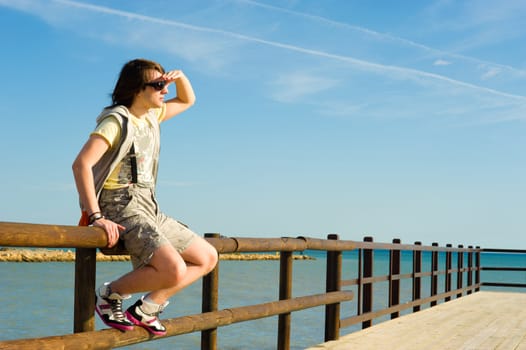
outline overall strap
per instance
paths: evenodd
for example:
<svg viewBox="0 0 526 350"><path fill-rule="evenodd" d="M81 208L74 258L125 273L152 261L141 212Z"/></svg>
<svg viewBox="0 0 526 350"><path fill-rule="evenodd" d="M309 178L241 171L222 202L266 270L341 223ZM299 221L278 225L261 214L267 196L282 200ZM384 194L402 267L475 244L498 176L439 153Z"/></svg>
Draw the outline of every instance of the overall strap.
<svg viewBox="0 0 526 350"><path fill-rule="evenodd" d="M133 184L137 184L138 183L138 179L137 162L134 145L133 143L130 150L130 161L132 177L132 182Z"/></svg>

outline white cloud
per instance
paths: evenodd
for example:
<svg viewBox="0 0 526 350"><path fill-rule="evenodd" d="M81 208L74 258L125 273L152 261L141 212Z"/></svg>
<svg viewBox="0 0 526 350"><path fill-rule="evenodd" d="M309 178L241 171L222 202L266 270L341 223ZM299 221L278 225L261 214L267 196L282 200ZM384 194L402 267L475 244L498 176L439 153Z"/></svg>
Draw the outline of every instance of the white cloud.
<svg viewBox="0 0 526 350"><path fill-rule="evenodd" d="M484 80L488 80L497 76L502 72L502 69L501 69L497 67L491 67L482 75L481 79Z"/></svg>
<svg viewBox="0 0 526 350"><path fill-rule="evenodd" d="M451 64L451 62L441 59L437 59L433 64L433 65L438 66L447 66Z"/></svg>
<svg viewBox="0 0 526 350"><path fill-rule="evenodd" d="M335 80L315 76L312 72L307 73L301 72L294 72L285 75L281 75L279 78L272 82L273 88L272 96L275 100L283 102L293 102L303 97L315 94L332 88L339 83Z"/></svg>

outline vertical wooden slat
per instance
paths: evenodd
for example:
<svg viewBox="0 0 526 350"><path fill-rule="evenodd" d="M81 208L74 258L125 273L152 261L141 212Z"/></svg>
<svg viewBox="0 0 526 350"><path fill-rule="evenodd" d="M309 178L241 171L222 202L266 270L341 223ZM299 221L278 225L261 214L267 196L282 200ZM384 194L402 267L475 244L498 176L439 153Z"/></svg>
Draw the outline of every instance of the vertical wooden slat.
<svg viewBox="0 0 526 350"><path fill-rule="evenodd" d="M342 251L327 251L326 292L338 291L341 291L341 275L342 255ZM325 310L325 341L336 340L339 338L340 308L340 303L327 304ZM340 238L335 234L331 234L327 236L329 240L337 240Z"/></svg>
<svg viewBox="0 0 526 350"><path fill-rule="evenodd" d="M363 254L363 278L373 277L374 259L374 253L372 249L364 249ZM363 286L363 295L362 310L364 314L372 311L373 301L373 283L365 283ZM362 329L370 327L372 324L372 320L362 321ZM364 237L364 242L373 242L373 237Z"/></svg>
<svg viewBox="0 0 526 350"><path fill-rule="evenodd" d="M463 285L463 266L464 256L463 245L457 245L459 246L457 247L461 249L458 253L457 256L457 287L460 291L459 292L456 296L458 298L462 297L462 293L461 289Z"/></svg>
<svg viewBox="0 0 526 350"><path fill-rule="evenodd" d="M210 273L203 277L202 300L202 312L204 313L218 310L218 300L219 278L219 260L214 269ZM201 333L201 350L217 350L217 327L212 329L204 330ZM219 238L221 234L215 233L206 233L204 238Z"/></svg>
<svg viewBox="0 0 526 350"><path fill-rule="evenodd" d="M468 263L467 282L467 286L472 286L473 284L473 251L472 253L473 246L469 246L467 247L471 250L468 251ZM469 290L467 292L468 296L470 294L472 294L472 292L473 291Z"/></svg>
<svg viewBox="0 0 526 350"><path fill-rule="evenodd" d="M284 300L292 298L292 271L293 261L292 252L288 251L282 251L280 254L280 271L279 294L279 300ZM291 312L283 314L280 314L278 318L278 339L277 350L286 350L290 349L290 336Z"/></svg>
<svg viewBox="0 0 526 350"><path fill-rule="evenodd" d="M356 306L357 310L357 315L361 315L363 312L363 304L362 306L363 298L363 284L364 286L363 279L363 268L362 270L363 262L363 250L361 247L358 251L357 276L358 274L357 296L357 302Z"/></svg>
<svg viewBox="0 0 526 350"><path fill-rule="evenodd" d="M480 251L480 246L476 246L477 252L476 250L475 259L476 268L475 277L475 282L478 286L480 283L480 272L481 268ZM481 289L478 287L474 290L477 292Z"/></svg>
<svg viewBox="0 0 526 350"><path fill-rule="evenodd" d="M390 260L389 283L389 307L394 306L399 304L400 300L400 281L399 277L400 271L400 249L390 249ZM392 319L399 317L399 312L394 312L390 314ZM393 239L393 244L400 244L402 240L398 239Z"/></svg>
<svg viewBox="0 0 526 350"><path fill-rule="evenodd" d="M431 256L431 268L432 272L431 277L431 285L430 283L431 288L430 295L433 296L437 295L438 291L438 251L432 251ZM429 305L433 306L437 305L437 301L432 301ZM436 242L432 243L433 248L434 247L438 247L438 244L439 243Z"/></svg>
<svg viewBox="0 0 526 350"><path fill-rule="evenodd" d="M95 307L95 292L96 270L96 249L92 248L76 248L75 259L75 271L74 306L74 322L73 329L74 333L91 331L95 330L95 321L94 317Z"/></svg>
<svg viewBox="0 0 526 350"><path fill-rule="evenodd" d="M445 292L450 292L452 287L451 268L452 270L452 252L450 251L446 251L446 258L445 267L446 271L445 280ZM447 296L445 299L446 302L451 300L451 296ZM447 244L446 247L448 248L452 248L452 244Z"/></svg>
<svg viewBox="0 0 526 350"><path fill-rule="evenodd" d="M416 275L422 272L422 251L414 249L413 252L413 267L412 290L412 300L415 301L420 300L421 296L421 277ZM413 312L420 311L420 305L415 305L413 308ZM423 244L419 241L418 241L413 244L420 246Z"/></svg>

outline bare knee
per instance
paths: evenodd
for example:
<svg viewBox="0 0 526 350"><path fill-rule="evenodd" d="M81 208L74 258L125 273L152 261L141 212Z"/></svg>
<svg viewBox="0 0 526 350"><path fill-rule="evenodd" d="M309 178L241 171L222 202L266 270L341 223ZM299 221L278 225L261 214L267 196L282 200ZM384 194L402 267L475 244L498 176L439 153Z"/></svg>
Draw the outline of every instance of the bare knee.
<svg viewBox="0 0 526 350"><path fill-rule="evenodd" d="M183 259L190 264L198 269L200 275L204 275L207 274L214 269L218 261L218 254L216 249L210 244L205 240L201 238L196 238L194 242L181 254Z"/></svg>
<svg viewBox="0 0 526 350"><path fill-rule="evenodd" d="M206 275L214 269L217 264L218 260L218 254L216 250L212 246L212 249L204 250L199 254L198 258L194 259L192 264L199 268L201 275Z"/></svg>
<svg viewBox="0 0 526 350"><path fill-rule="evenodd" d="M201 269L204 276L213 270L217 264L218 260L218 254L217 250L213 246L206 242L201 248L200 253L197 259L196 263Z"/></svg>
<svg viewBox="0 0 526 350"><path fill-rule="evenodd" d="M157 278L162 288L170 288L179 284L184 278L187 272L187 266L181 256L175 252L171 246L165 246L158 249L155 253L150 263L158 272Z"/></svg>
<svg viewBox="0 0 526 350"><path fill-rule="evenodd" d="M202 265L204 272L204 274L207 274L213 270L217 264L218 260L218 254L216 250L212 248L209 252L208 250L206 254L203 258Z"/></svg>
<svg viewBox="0 0 526 350"><path fill-rule="evenodd" d="M182 261L175 261L166 264L162 272L163 288L168 288L173 287L179 284L183 279L187 272L187 265Z"/></svg>

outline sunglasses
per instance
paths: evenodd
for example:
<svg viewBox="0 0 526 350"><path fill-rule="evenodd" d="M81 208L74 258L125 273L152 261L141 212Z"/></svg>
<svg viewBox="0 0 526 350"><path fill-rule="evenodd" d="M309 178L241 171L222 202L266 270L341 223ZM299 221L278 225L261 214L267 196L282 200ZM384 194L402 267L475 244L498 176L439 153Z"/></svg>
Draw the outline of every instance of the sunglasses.
<svg viewBox="0 0 526 350"><path fill-rule="evenodd" d="M164 88L167 84L167 82L163 80L161 80L159 81L149 82L144 84L145 86L149 86L153 87L156 91L160 91L164 89Z"/></svg>

